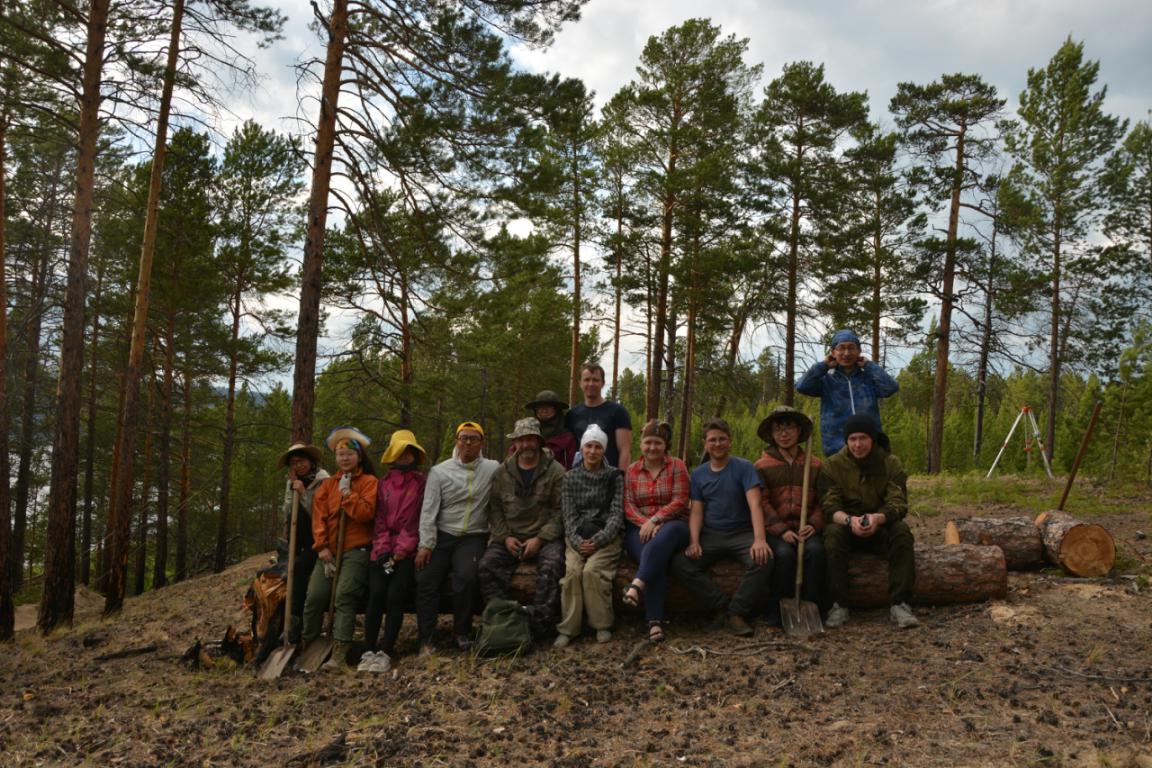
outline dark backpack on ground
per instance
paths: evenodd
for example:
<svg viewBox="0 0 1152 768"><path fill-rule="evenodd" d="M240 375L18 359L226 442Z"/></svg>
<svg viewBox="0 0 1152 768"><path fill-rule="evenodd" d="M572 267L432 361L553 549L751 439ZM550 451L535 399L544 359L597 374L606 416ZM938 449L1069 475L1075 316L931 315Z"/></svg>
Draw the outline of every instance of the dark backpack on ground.
<svg viewBox="0 0 1152 768"><path fill-rule="evenodd" d="M518 656L527 653L533 644L528 613L516 601L505 599L492 599L486 606L482 615L482 624L477 643L477 652L483 656Z"/></svg>

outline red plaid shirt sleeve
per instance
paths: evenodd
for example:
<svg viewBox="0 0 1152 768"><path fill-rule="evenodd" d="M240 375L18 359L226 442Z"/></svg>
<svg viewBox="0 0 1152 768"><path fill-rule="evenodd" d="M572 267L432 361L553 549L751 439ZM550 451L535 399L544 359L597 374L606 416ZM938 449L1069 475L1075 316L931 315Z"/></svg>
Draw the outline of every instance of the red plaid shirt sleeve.
<svg viewBox="0 0 1152 768"><path fill-rule="evenodd" d="M625 511L627 519L635 525L641 526L653 517L664 521L686 518L688 513L689 477L685 464L679 459L667 457L664 466L654 477L644 466L643 460L633 463L626 472Z"/></svg>

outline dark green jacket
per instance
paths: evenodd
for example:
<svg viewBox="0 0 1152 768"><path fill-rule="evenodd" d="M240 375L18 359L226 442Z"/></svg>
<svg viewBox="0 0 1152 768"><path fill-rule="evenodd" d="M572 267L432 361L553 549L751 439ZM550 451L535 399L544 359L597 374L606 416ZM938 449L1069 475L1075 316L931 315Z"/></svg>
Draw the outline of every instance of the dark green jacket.
<svg viewBox="0 0 1152 768"><path fill-rule="evenodd" d="M844 511L854 516L883 511L888 523L903 519L907 512L907 476L898 458L875 444L870 454L862 461L857 461L849 452L846 446L823 462L818 478L818 489L822 498L821 504L826 520L832 520L835 512Z"/></svg>
<svg viewBox="0 0 1152 768"><path fill-rule="evenodd" d="M528 487L524 485L517 464L517 457L513 454L505 460L494 476L488 509L491 541L501 543L509 536L525 539L537 536L544 541L558 540L563 534L562 511L562 487L565 471L556 461L543 454Z"/></svg>

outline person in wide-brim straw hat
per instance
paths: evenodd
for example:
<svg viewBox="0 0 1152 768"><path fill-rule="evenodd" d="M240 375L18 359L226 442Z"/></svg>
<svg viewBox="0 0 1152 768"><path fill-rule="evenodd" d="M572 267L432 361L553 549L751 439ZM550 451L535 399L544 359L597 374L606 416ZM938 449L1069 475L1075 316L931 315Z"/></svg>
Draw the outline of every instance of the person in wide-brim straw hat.
<svg viewBox="0 0 1152 768"><path fill-rule="evenodd" d="M578 450L577 437L568 428L565 421L565 413L569 407L553 390L541 390L525 407L532 412L539 423L539 431L545 451L565 469L571 468Z"/></svg>
<svg viewBox="0 0 1152 768"><path fill-rule="evenodd" d="M389 469L378 481L374 528L368 572L368 601L365 613L365 649L357 670L364 672L385 672L390 669L403 621L405 604L410 600L416 584L415 557L418 545L421 509L427 477L419 468L426 460L426 453L410 430L400 429L393 433L380 461ZM382 638L380 632L382 620L384 625Z"/></svg>
<svg viewBox="0 0 1152 768"><path fill-rule="evenodd" d="M815 603L821 601L825 563L822 533L825 528L825 517L820 505L815 483L822 464L820 459L812 456L807 489L804 484L805 444L813 430L812 420L796 409L782 405L776 408L759 425L757 433L767 445L762 455L754 464L762 486L761 505L769 544L772 548L774 561L769 602L768 623L773 626L780 626L780 601L794 597L796 564L799 542L804 540L803 600ZM805 492L809 496L806 525L799 525Z"/></svg>
<svg viewBox="0 0 1152 768"><path fill-rule="evenodd" d="M293 564L292 593L289 597L289 619L287 629L291 643L298 642L308 581L316 560L312 530L311 510L314 496L319 486L329 475L321 466L322 453L317 447L297 442L291 446L278 458L277 469L288 469L287 482L283 503L286 547L290 545L294 494L299 494L299 505L295 521L296 534Z"/></svg>
<svg viewBox="0 0 1152 768"><path fill-rule="evenodd" d="M328 607L330 590L335 589L335 614L333 624L334 647L329 665L340 666L346 664L353 637L357 610L364 596L376 508L377 480L372 460L366 450L372 441L355 427L343 426L332 430L325 443L335 454L337 473L322 483L313 500L312 519L313 545L318 559L312 571L303 613L302 640L306 646L319 635L324 613ZM336 559L340 558L338 583L334 583ZM340 536L341 518L344 522L342 541Z"/></svg>

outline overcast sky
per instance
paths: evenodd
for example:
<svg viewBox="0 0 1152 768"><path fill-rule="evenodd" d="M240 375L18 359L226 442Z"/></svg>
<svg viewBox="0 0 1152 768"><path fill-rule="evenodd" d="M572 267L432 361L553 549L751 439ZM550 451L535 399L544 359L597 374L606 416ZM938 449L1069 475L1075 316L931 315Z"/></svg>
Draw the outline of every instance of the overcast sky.
<svg viewBox="0 0 1152 768"><path fill-rule="evenodd" d="M692 17L709 17L726 32L749 39L748 64L763 64L765 82L779 75L785 63L806 60L825 64L825 77L838 91L861 90L869 94L873 119L892 127L887 105L899 82L929 83L947 72L977 73L997 88L1013 110L1029 69L1044 67L1067 36L1085 43L1086 58L1100 61L1099 83L1108 86L1106 110L1132 121L1148 119L1152 103L1152 2L1145 0L847 0L832 2L816 0L593 0L583 7L581 22L564 27L549 50L514 49L514 59L528 70L554 72L583 79L601 104L633 78L639 55L648 38ZM318 39L307 27L312 12L303 0L273 0L289 18L284 39L258 57L264 81L259 89L232 102L237 119L252 117L266 125L299 132L289 120L297 115L297 86L293 63L309 56L323 56ZM312 105L299 115L314 121Z"/></svg>

